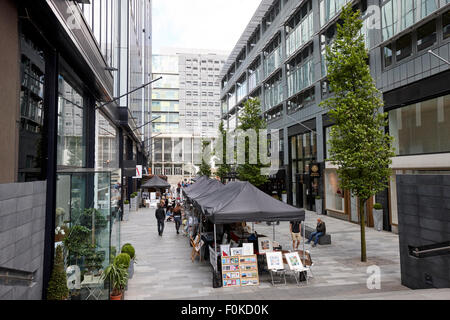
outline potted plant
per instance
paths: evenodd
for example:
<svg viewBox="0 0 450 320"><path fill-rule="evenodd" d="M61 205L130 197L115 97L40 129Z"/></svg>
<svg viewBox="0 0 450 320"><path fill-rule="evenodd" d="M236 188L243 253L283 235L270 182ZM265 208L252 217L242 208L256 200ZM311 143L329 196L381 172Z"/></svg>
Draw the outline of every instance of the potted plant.
<svg viewBox="0 0 450 320"><path fill-rule="evenodd" d="M322 214L322 200L321 196L317 196L315 197L315 201L316 213L318 214Z"/></svg>
<svg viewBox="0 0 450 320"><path fill-rule="evenodd" d="M283 190L282 193L282 201L285 203L287 203L287 194L286 190Z"/></svg>
<svg viewBox="0 0 450 320"><path fill-rule="evenodd" d="M381 231L383 228L383 208L381 204L379 203L375 203L373 207L373 211L374 227L376 230Z"/></svg>
<svg viewBox="0 0 450 320"><path fill-rule="evenodd" d="M126 269L119 265L112 263L107 267L102 275L102 279L105 280L105 279L109 280L111 288L110 300L122 300L123 291L125 287L127 282L128 276Z"/></svg>
<svg viewBox="0 0 450 320"><path fill-rule="evenodd" d="M80 259L86 255L89 251L91 247L90 238L91 230L83 226L79 225L74 225L69 231L67 236L63 240L64 247L69 251L70 264L74 264L79 265Z"/></svg>
<svg viewBox="0 0 450 320"><path fill-rule="evenodd" d="M131 201L131 211L137 211L137 201L138 201L137 197L137 193L135 192L134 192L130 195Z"/></svg>
<svg viewBox="0 0 450 320"><path fill-rule="evenodd" d="M124 244L121 250L121 253L128 254L130 257L130 261L128 270L129 278L131 279L133 277L134 271L135 255L135 250L133 246L131 244L127 243L125 244Z"/></svg>
<svg viewBox="0 0 450 320"><path fill-rule="evenodd" d="M130 210L130 202L129 200L125 200L124 202L123 209L124 210L123 215L123 220L128 221L129 214Z"/></svg>
<svg viewBox="0 0 450 320"><path fill-rule="evenodd" d="M128 270L130 266L131 259L128 253L120 253L120 254L116 256L113 262L115 264L120 267L125 268L123 269ZM125 291L127 288L127 281L125 284ZM127 273L127 280L128 278L128 271Z"/></svg>
<svg viewBox="0 0 450 320"><path fill-rule="evenodd" d="M62 246L57 246L55 254L55 259L53 268L50 280L48 284L47 293L47 300L67 300L69 296L69 290L67 286L67 276L65 270L64 263Z"/></svg>

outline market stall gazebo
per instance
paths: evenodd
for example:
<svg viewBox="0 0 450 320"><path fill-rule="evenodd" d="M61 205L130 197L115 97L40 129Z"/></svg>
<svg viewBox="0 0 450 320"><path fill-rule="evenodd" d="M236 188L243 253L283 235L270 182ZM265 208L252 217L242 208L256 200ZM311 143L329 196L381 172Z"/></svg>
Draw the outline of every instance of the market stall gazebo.
<svg viewBox="0 0 450 320"><path fill-rule="evenodd" d="M148 189L152 188L157 189L161 189L170 188L171 185L166 181L155 175L154 177L149 180L144 184L140 187L143 188Z"/></svg>

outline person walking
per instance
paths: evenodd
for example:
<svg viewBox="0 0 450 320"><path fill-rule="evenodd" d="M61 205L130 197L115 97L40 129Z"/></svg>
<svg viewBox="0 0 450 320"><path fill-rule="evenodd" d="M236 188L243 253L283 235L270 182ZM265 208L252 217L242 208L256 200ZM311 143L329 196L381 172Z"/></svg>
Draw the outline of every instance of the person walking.
<svg viewBox="0 0 450 320"><path fill-rule="evenodd" d="M162 204L158 204L158 207L155 213L155 216L157 220L158 232L159 236L162 236L164 228L165 212L161 205Z"/></svg>
<svg viewBox="0 0 450 320"><path fill-rule="evenodd" d="M181 223L181 215L182 217L181 207L179 203L178 202L175 208L174 208L172 212L173 212L173 216L175 223L176 233L179 234L179 230Z"/></svg>
<svg viewBox="0 0 450 320"><path fill-rule="evenodd" d="M298 250L299 245L301 240L301 232L300 234L301 226L301 222L297 220L298 221L291 221L290 224L290 230L292 238L293 244L293 250Z"/></svg>
<svg viewBox="0 0 450 320"><path fill-rule="evenodd" d="M307 242L307 244L310 244L311 241L314 237L314 244L311 246L315 247L320 239L318 238L326 234L326 229L325 222L323 222L319 217L317 220L316 232L311 233L311 234Z"/></svg>

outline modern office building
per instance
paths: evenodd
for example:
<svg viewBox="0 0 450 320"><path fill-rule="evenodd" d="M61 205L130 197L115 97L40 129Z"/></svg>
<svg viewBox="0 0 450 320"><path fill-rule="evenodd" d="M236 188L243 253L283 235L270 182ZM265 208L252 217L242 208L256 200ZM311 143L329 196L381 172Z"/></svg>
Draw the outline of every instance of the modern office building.
<svg viewBox="0 0 450 320"><path fill-rule="evenodd" d="M72 270L80 269L79 275L105 267L109 262L111 250L120 245L117 211L120 206L120 200L136 190L137 182L126 174L129 163L146 165L148 153L144 136L149 136L150 102L151 87L125 94L151 80L151 0L127 1L23 1L1 0L0 5L0 43L3 49L0 66L4 76L0 81L1 112L0 159L0 273L11 277L0 283L0 299L39 299L45 296L54 261L55 242L60 241L56 228L72 228L81 224L87 209L97 209L99 225L86 224L92 231L89 238L94 247L88 259L75 259L72 253L66 256L66 263L70 263ZM74 282L76 287L81 285L81 299L89 283L80 284L83 278ZM102 298L108 298L108 289L102 291ZM17 275L23 280L13 281Z"/></svg>
<svg viewBox="0 0 450 320"><path fill-rule="evenodd" d="M208 50L169 48L165 48L158 54L153 55L153 79L163 76L163 79L153 84L152 95L152 128L153 134L152 173L167 175L170 183L176 183L184 179L194 177L198 166L201 162L202 140L213 140L217 134L220 121L220 85L218 76L227 56L225 52L215 52Z"/></svg>
<svg viewBox="0 0 450 320"><path fill-rule="evenodd" d="M417 269L413 275L406 266L413 264L408 258L408 245L417 246L440 243L449 240L448 224L450 213L448 186L450 175L450 72L448 63L427 52L431 50L448 62L450 57L450 0L363 0L359 1L339 0L302 1L282 0L263 0L227 60L221 72L221 94L222 116L228 123L228 128L234 128L243 102L250 97L261 98L262 115L267 121L268 129L280 129L280 154L283 159L283 166L273 183L287 181L284 187L288 195L288 203L314 211L314 197L319 194L323 199L326 214L358 223L358 202L348 191L340 189L335 167L327 161L327 142L332 121L319 103L330 96L327 80L325 49L333 40L340 11L343 5L352 1L354 8L361 10L364 23L362 31L366 38L370 66L377 88L384 94L385 110L389 115L389 127L385 129L395 138L394 143L397 155L393 160L393 173L388 189L374 198L366 208L368 225L372 226L372 202L382 203L384 213L383 229L400 233L403 282L410 287L439 286L448 285L448 259L442 258L439 266L447 265L444 273L437 268L424 280L423 272ZM320 168L319 172L311 172L315 164ZM424 261L424 268L431 264Z"/></svg>

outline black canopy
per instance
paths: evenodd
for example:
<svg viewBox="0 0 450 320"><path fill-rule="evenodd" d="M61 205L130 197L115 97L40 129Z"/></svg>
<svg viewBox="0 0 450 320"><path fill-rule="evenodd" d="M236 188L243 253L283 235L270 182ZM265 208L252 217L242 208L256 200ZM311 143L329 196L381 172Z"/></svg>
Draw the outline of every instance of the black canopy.
<svg viewBox="0 0 450 320"><path fill-rule="evenodd" d="M202 183L201 187L199 187L194 190L190 191L187 195L190 199L197 201L197 199L202 199L202 198L211 196L214 192L219 191L223 188L224 188L224 186L220 181L213 179L208 179L210 180L206 180Z"/></svg>
<svg viewBox="0 0 450 320"><path fill-rule="evenodd" d="M203 187L204 184L208 181L213 180L211 179L210 179L206 176L202 176L193 184L183 189L185 193L185 194L189 196L192 191L193 193L193 191Z"/></svg>
<svg viewBox="0 0 450 320"><path fill-rule="evenodd" d="M140 187L143 188L170 188L171 185L169 183L162 179L157 176L155 176L149 180L144 184Z"/></svg>
<svg viewBox="0 0 450 320"><path fill-rule="evenodd" d="M231 182L218 192L207 199L198 200L199 205L203 208L208 219L216 224L223 224L239 222L274 221L280 221L305 220L305 210L294 207L278 200L263 192L248 182Z"/></svg>

